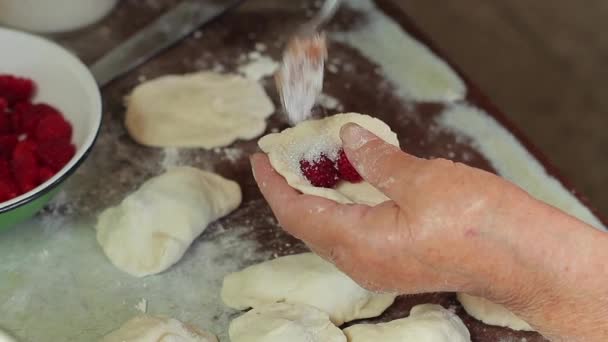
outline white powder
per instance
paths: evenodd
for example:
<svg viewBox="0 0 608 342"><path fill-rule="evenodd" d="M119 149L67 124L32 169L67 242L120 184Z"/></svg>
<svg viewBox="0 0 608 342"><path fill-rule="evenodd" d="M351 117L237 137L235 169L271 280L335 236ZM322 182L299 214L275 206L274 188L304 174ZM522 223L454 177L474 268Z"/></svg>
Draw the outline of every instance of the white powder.
<svg viewBox="0 0 608 342"><path fill-rule="evenodd" d="M330 95L323 93L322 92L317 99L317 104L318 104L328 109L340 111L344 110L343 106L339 100L335 98Z"/></svg>
<svg viewBox="0 0 608 342"><path fill-rule="evenodd" d="M163 151L163 159L161 163L161 166L164 171L168 170L177 166L179 166L180 154L179 149L175 148L164 148Z"/></svg>
<svg viewBox="0 0 608 342"><path fill-rule="evenodd" d="M265 44L263 43L256 43L255 45L255 49L259 52L263 52L267 50L267 48Z"/></svg>
<svg viewBox="0 0 608 342"><path fill-rule="evenodd" d="M414 39L409 35L394 21L378 10L371 0L349 0L346 4L351 7L366 13L367 22L357 29L352 31L334 33L329 36L338 41L351 45L371 60L382 66L383 74L401 88L402 94L406 99L415 101L448 102L464 99L466 92L466 87L464 83L447 63L437 57L424 45Z"/></svg>
<svg viewBox="0 0 608 342"><path fill-rule="evenodd" d="M144 298L143 298L135 305L135 309L143 313L146 313L147 311L147 300Z"/></svg>
<svg viewBox="0 0 608 342"><path fill-rule="evenodd" d="M524 189L534 197L558 208L597 228L606 229L599 220L572 194L557 180L548 174L544 168L523 146L515 137L485 112L468 105L455 104L449 107L438 119L438 123L443 127L457 133L462 134L472 139L475 146L492 164L500 175L513 182Z"/></svg>
<svg viewBox="0 0 608 342"><path fill-rule="evenodd" d="M234 163L240 160L245 155L245 151L239 148L235 148L228 147L224 148L215 148L213 151L217 154L221 154L223 159L226 159L233 163Z"/></svg>
<svg viewBox="0 0 608 342"><path fill-rule="evenodd" d="M266 77L273 75L279 67L278 63L269 57L265 56L259 56L259 57L245 64L238 67L238 71L242 74L247 78L256 81L258 81Z"/></svg>

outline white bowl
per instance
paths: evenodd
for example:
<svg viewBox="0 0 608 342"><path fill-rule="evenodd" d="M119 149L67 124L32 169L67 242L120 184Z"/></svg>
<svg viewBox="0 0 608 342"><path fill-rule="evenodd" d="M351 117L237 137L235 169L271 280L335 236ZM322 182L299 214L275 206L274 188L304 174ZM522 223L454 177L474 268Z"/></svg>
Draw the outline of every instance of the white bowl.
<svg viewBox="0 0 608 342"><path fill-rule="evenodd" d="M65 180L80 164L93 146L100 128L102 116L102 105L100 91L95 80L87 67L76 57L55 43L37 36L13 30L0 28L0 45L2 49L0 61L0 74L12 74L33 79L38 86L38 90L34 102L46 102L61 110L65 117L73 125L73 142L76 147L76 154L55 176L31 191L9 201L0 203L0 230L3 226L5 213L36 200L48 193Z"/></svg>
<svg viewBox="0 0 608 342"><path fill-rule="evenodd" d="M113 9L118 0L0 0L0 23L16 28L23 29L28 31L44 33L51 33L64 32L81 28L94 23L104 17Z"/></svg>

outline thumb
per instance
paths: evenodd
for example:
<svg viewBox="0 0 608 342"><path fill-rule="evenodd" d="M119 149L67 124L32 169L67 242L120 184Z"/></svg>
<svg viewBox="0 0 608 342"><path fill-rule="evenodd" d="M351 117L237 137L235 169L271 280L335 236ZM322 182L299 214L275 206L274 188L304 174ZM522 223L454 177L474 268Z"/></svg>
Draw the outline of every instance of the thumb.
<svg viewBox="0 0 608 342"><path fill-rule="evenodd" d="M373 133L354 123L348 123L341 128L340 134L344 150L350 162L364 179L398 204L407 204L407 197L426 164L424 160L405 153L397 146L387 143Z"/></svg>

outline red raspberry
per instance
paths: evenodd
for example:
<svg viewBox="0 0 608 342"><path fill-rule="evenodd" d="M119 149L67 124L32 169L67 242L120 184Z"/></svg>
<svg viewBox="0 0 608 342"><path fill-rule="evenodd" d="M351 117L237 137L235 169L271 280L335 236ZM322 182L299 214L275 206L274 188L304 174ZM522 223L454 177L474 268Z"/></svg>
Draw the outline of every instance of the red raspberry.
<svg viewBox="0 0 608 342"><path fill-rule="evenodd" d="M19 190L17 186L14 182L13 180L5 179L0 179L0 202L2 202L10 200L18 196L19 194Z"/></svg>
<svg viewBox="0 0 608 342"><path fill-rule="evenodd" d="M50 167L53 171L58 171L69 162L74 155L76 151L75 147L71 143L63 141L50 141L41 143L38 147L37 153L42 163L46 166Z"/></svg>
<svg viewBox="0 0 608 342"><path fill-rule="evenodd" d="M72 128L69 122L68 122L59 114L48 114L41 119L35 131L35 136L36 140L41 142L55 140L60 140L66 142L70 142L72 135Z"/></svg>
<svg viewBox="0 0 608 342"><path fill-rule="evenodd" d="M28 102L22 102L14 106L12 118L13 129L18 133L25 133L31 136L35 136L39 123L43 118L49 115L54 115L61 116L61 113L53 107L45 103L35 104Z"/></svg>
<svg viewBox="0 0 608 342"><path fill-rule="evenodd" d="M10 106L22 101L26 101L30 100L33 96L36 90L36 86L32 80L25 78L18 77L11 75L0 75L0 96L7 100Z"/></svg>
<svg viewBox="0 0 608 342"><path fill-rule="evenodd" d="M39 179L41 183L44 183L55 175L55 173L51 168L44 166L40 168L39 173Z"/></svg>
<svg viewBox="0 0 608 342"><path fill-rule="evenodd" d="M10 168L9 162L5 160L0 159L0 180L12 180L12 174Z"/></svg>
<svg viewBox="0 0 608 342"><path fill-rule="evenodd" d="M16 145L17 145L18 141L18 139L17 135L11 134L7 135L4 135L0 136L0 157L6 160L7 160L11 158Z"/></svg>
<svg viewBox="0 0 608 342"><path fill-rule="evenodd" d="M28 192L34 188L39 184L39 168L36 156L36 152L37 148L35 143L29 140L25 140L18 143L13 153L13 158L11 163L13 174L22 193Z"/></svg>
<svg viewBox="0 0 608 342"><path fill-rule="evenodd" d="M357 171L352 165L345 154L344 150L340 150L337 165L339 176L342 179L352 183L357 183L363 181L363 179Z"/></svg>
<svg viewBox="0 0 608 342"><path fill-rule="evenodd" d="M3 113L0 109L0 134L5 134L12 133L13 131L13 126L11 120L11 114L4 112Z"/></svg>
<svg viewBox="0 0 608 342"><path fill-rule="evenodd" d="M2 97L0 97L0 113L3 113L7 111L9 106L8 103L8 101Z"/></svg>
<svg viewBox="0 0 608 342"><path fill-rule="evenodd" d="M300 160L300 169L304 176L309 180L312 185L317 187L332 188L339 182L338 173L333 161L323 154L321 154L320 158L312 162L305 160Z"/></svg>

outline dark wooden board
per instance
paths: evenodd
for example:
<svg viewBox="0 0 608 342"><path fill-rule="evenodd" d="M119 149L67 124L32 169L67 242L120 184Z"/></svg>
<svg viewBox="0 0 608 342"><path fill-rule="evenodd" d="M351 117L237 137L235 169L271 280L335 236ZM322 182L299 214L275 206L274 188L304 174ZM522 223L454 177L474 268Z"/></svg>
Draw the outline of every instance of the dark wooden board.
<svg viewBox="0 0 608 342"><path fill-rule="evenodd" d="M77 215L91 215L116 202L127 192L135 188L146 179L161 172L157 165L148 161L160 159L160 150L139 146L130 139L123 125L124 116L123 99L143 76L148 79L167 74L183 73L212 68L219 63L228 71L234 71L243 55L253 50L256 42L263 42L268 48L266 54L279 59L290 29L306 19L305 10L315 8L312 1L294 1L252 0L247 5L223 16L202 29L202 37L190 37L134 71L103 89L105 114L99 142L82 172L101 166L106 174L128 175L128 177L108 177L102 185L117 191L82 191L75 194L75 201L93 204L80 206ZM443 130L434 129L434 120L443 108L442 104L430 103L413 105L405 103L393 90L389 82L376 72L377 67L351 47L338 43L332 43L330 56L349 62L354 67L326 75L325 92L340 100L346 111L374 113L398 133L402 147L411 153L424 158L445 157L490 171L495 172L488 160L465 140ZM258 241L261 249L281 256L306 251L303 244L284 233L272 218L272 214L259 192L251 174L247 156L257 150L256 140L236 142L233 147L246 152L235 162L229 162L210 151L195 148L187 152L192 165L213 169L226 177L237 180L243 189L243 205L237 212L222 221L224 228L234 225L250 227L246 237ZM91 63L178 2L174 0L132 1L124 0L110 17L87 29L54 38L77 53L85 62ZM385 321L406 316L412 306L424 303L435 303L454 308L470 330L474 341L484 342L525 340L531 342L545 340L536 333L516 332L506 329L484 325L467 315L451 293L436 293L400 297L395 304L380 317L371 321ZM518 137L535 156L546 165L550 173L559 177L546 160L492 104L474 84L460 73L469 88L468 101L484 109ZM378 5L413 35L433 48L438 54L443 55L432 44L390 0L377 0ZM357 26L363 15L343 8L331 24L330 29L342 30ZM277 112L269 121L268 130L287 128L287 121ZM263 84L277 106L279 102L276 88L271 80L265 80ZM212 226L200 239L214 233ZM325 116L334 112L318 109Z"/></svg>

